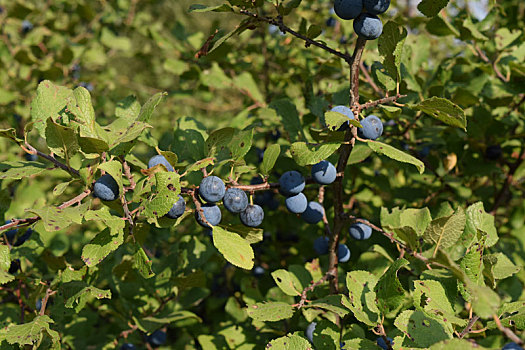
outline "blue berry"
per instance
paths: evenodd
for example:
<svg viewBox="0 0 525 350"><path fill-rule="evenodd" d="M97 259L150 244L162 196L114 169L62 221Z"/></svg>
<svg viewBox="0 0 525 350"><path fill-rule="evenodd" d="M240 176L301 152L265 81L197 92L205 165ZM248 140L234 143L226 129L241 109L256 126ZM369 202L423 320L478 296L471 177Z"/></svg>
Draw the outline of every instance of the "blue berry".
<svg viewBox="0 0 525 350"><path fill-rule="evenodd" d="M202 205L201 204L201 208L205 218L211 226L215 226L219 224L222 218L221 212L219 207L212 203L207 203ZM195 216L198 223L202 226L206 228L212 228L205 223L202 219L201 214L199 210L195 210Z"/></svg>
<svg viewBox="0 0 525 350"><path fill-rule="evenodd" d="M305 179L299 172L295 171L287 171L281 176L279 180L280 188L280 192L286 196L293 196L298 194L304 190L305 186Z"/></svg>
<svg viewBox="0 0 525 350"><path fill-rule="evenodd" d="M381 121L377 116L373 115L369 115L361 121L362 128L358 128L358 135L362 138L374 140L378 138L382 135L383 131L383 125Z"/></svg>
<svg viewBox="0 0 525 350"><path fill-rule="evenodd" d="M322 255L327 254L329 251L329 238L325 236L321 236L321 237L316 238L314 242L314 250L318 253L316 254Z"/></svg>
<svg viewBox="0 0 525 350"><path fill-rule="evenodd" d="M363 0L363 5L367 12L371 14L376 15L383 13L389 8L390 4L390 0Z"/></svg>
<svg viewBox="0 0 525 350"><path fill-rule="evenodd" d="M83 87L89 91L90 91L90 92L94 90L94 87L92 83L81 82L79 85L79 86Z"/></svg>
<svg viewBox="0 0 525 350"><path fill-rule="evenodd" d="M338 249L337 256L338 254L338 261L342 263L344 263L346 262L350 259L351 253L348 247L344 244L339 244Z"/></svg>
<svg viewBox="0 0 525 350"><path fill-rule="evenodd" d="M326 21L325 23L327 27L334 27L336 23L336 21L333 17L329 17Z"/></svg>
<svg viewBox="0 0 525 350"><path fill-rule="evenodd" d="M25 153L25 159L28 161L38 161L38 155L36 154Z"/></svg>
<svg viewBox="0 0 525 350"><path fill-rule="evenodd" d="M363 0L334 0L334 8L336 15L343 19L347 20L354 19L362 12L363 8Z"/></svg>
<svg viewBox="0 0 525 350"><path fill-rule="evenodd" d="M359 240L365 240L370 238L372 233L372 228L369 226L363 223L355 223L350 226L349 231L350 234L354 239Z"/></svg>
<svg viewBox="0 0 525 350"><path fill-rule="evenodd" d="M490 145L492 146L488 146L485 151L485 157L490 160L496 160L501 157L502 153L502 149L501 146L497 145Z"/></svg>
<svg viewBox="0 0 525 350"><path fill-rule="evenodd" d="M98 179L95 183L94 188L94 195L104 201L112 201L119 197L119 187L117 183L111 175L105 174Z"/></svg>
<svg viewBox="0 0 525 350"><path fill-rule="evenodd" d="M38 311L40 311L42 306L42 299L38 299L35 304L35 309Z"/></svg>
<svg viewBox="0 0 525 350"><path fill-rule="evenodd" d="M27 229L25 233L19 237L13 245L14 247L19 246L23 244L32 234L33 230L30 228L28 229Z"/></svg>
<svg viewBox="0 0 525 350"><path fill-rule="evenodd" d="M322 159L322 161L314 165L311 170L311 174L313 179L318 183L323 185L327 185L332 183L335 181L337 173L336 169L334 165L328 161Z"/></svg>
<svg viewBox="0 0 525 350"><path fill-rule="evenodd" d="M376 341L379 347L380 347L385 350L388 350L388 347L383 337L378 337ZM391 346L394 344L393 339L389 337L387 337L388 341L389 341Z"/></svg>
<svg viewBox="0 0 525 350"><path fill-rule="evenodd" d="M306 210L302 213L302 217L306 222L311 224L315 224L322 220L322 219L324 215L324 209L323 207L320 203L312 201L308 203Z"/></svg>
<svg viewBox="0 0 525 350"><path fill-rule="evenodd" d="M309 341L313 344L313 334L315 330L317 323L315 322L311 322L307 327L305 333L306 336Z"/></svg>
<svg viewBox="0 0 525 350"><path fill-rule="evenodd" d="M246 209L240 213L240 219L242 223L246 226L251 227L255 227L259 226L262 222L264 218L264 212L262 208L258 205L248 205Z"/></svg>
<svg viewBox="0 0 525 350"><path fill-rule="evenodd" d="M355 119L355 115L349 107L343 105L339 105L332 108L331 111L340 113L346 116L348 119L353 120ZM342 124L338 131L344 131L349 129L349 123L347 122Z"/></svg>
<svg viewBox="0 0 525 350"><path fill-rule="evenodd" d="M184 213L186 204L185 201L181 195L179 195L177 201L172 207L166 215L168 218L172 219L176 219L180 217Z"/></svg>
<svg viewBox="0 0 525 350"><path fill-rule="evenodd" d="M353 27L357 35L367 40L373 40L378 38L382 34L383 26L381 20L376 15L365 13L363 13L354 20Z"/></svg>
<svg viewBox="0 0 525 350"><path fill-rule="evenodd" d="M199 194L206 202L213 203L220 201L224 197L226 190L224 182L220 178L216 176L209 176L204 178L201 182L199 186Z"/></svg>
<svg viewBox="0 0 525 350"><path fill-rule="evenodd" d="M225 193L223 200L224 207L229 211L233 213L239 213L246 209L249 203L248 198L246 194L243 190L236 188L229 188Z"/></svg>
<svg viewBox="0 0 525 350"><path fill-rule="evenodd" d="M121 346L120 350L135 350L137 349L135 345L130 343L125 343Z"/></svg>
<svg viewBox="0 0 525 350"><path fill-rule="evenodd" d="M155 347L157 347L164 344L167 340L167 333L161 330L157 330L152 333L152 334L148 336L148 343Z"/></svg>
<svg viewBox="0 0 525 350"><path fill-rule="evenodd" d="M21 266L20 261L19 259L14 259L16 260L11 261L10 266L8 271L10 274L14 274L19 270Z"/></svg>
<svg viewBox="0 0 525 350"><path fill-rule="evenodd" d="M28 20L24 20L21 25L21 29L23 33L27 33L33 29L34 28L33 24L29 21Z"/></svg>
<svg viewBox="0 0 525 350"><path fill-rule="evenodd" d="M288 197L287 197L285 201L285 204L288 210L292 213L296 214L300 214L304 212L306 210L308 202L306 196L302 193L300 193L294 196Z"/></svg>
<svg viewBox="0 0 525 350"><path fill-rule="evenodd" d="M5 234L9 243L12 243L14 238L18 232L18 229L16 228L14 229L12 229L5 232ZM11 220L8 220L4 223L7 224L11 223Z"/></svg>
<svg viewBox="0 0 525 350"><path fill-rule="evenodd" d="M174 171L173 167L163 155L154 155L148 162L148 168L151 168L159 164L161 164L165 166L168 171Z"/></svg>
<svg viewBox="0 0 525 350"><path fill-rule="evenodd" d="M253 270L253 275L257 277L258 277L262 276L265 272L265 270L264 268L260 266L256 266Z"/></svg>

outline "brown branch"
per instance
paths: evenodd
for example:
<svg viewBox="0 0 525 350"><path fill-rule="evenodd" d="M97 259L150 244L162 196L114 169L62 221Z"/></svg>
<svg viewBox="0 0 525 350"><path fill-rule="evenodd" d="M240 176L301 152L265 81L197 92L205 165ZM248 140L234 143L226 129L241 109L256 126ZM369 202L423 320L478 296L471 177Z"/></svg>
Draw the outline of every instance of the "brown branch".
<svg viewBox="0 0 525 350"><path fill-rule="evenodd" d="M315 46L320 48L344 60L349 63L352 62L352 57L347 54L341 52L332 48L321 42L319 42L309 38L308 37L293 30L284 24L281 17L264 17L246 10L240 10L239 12L240 14L248 16L257 20L269 23L279 27L280 30L284 33L289 33L294 36L304 41L305 41L305 46Z"/></svg>
<svg viewBox="0 0 525 350"><path fill-rule="evenodd" d="M332 234L328 220L326 214L326 209L323 213L323 217L322 220L324 224L325 235L329 238ZM322 205L323 205L325 192L325 186L320 186L318 196L318 202Z"/></svg>
<svg viewBox="0 0 525 350"><path fill-rule="evenodd" d="M508 328L504 327L501 323L500 319L499 318L496 314L493 314L493 318L499 330L509 339L517 344L522 347L525 345L524 341L517 336L513 331Z"/></svg>
<svg viewBox="0 0 525 350"><path fill-rule="evenodd" d="M459 338L463 338L464 336L472 331L472 328L479 318L479 316L475 316L471 318L470 318L469 322L465 328L463 330L458 336Z"/></svg>
<svg viewBox="0 0 525 350"><path fill-rule="evenodd" d="M9 229L16 227L17 228L29 225L41 219L39 218L41 217L35 216L30 218L18 219L12 219L10 223L0 226L0 232ZM80 202L92 192L89 190L85 190L85 191L73 198L61 204L58 208L61 209L68 207Z"/></svg>
<svg viewBox="0 0 525 350"><path fill-rule="evenodd" d="M42 316L45 314L46 307L50 296L54 295L56 292L57 291L52 291L49 287L46 291L46 294L43 299L39 315Z"/></svg>
<svg viewBox="0 0 525 350"><path fill-rule="evenodd" d="M489 59L483 51L474 43L474 47L479 57L486 63L490 64L492 67L498 78L505 83L507 83L510 81L510 77L506 77L502 74L497 66L497 60L493 62Z"/></svg>
<svg viewBox="0 0 525 350"><path fill-rule="evenodd" d="M338 262L337 251L339 240L339 236L343 229L344 221L337 213L343 213L344 198L343 177L337 177L333 184L334 202L334 224L332 233L329 240L329 271L337 271ZM367 41L358 37L352 58L350 62L350 106L353 107L358 103L359 97L359 64ZM344 142L339 149L339 157L336 169L338 174L343 174L347 165L349 157L353 149L357 135L357 129L352 126L345 134ZM338 286L338 275L336 272L334 278L330 280L330 290L332 294L337 294L339 289Z"/></svg>
<svg viewBox="0 0 525 350"><path fill-rule="evenodd" d="M126 189L129 190L134 190L134 189L136 186L133 175L132 176L131 170L129 166L125 160L121 163L123 164L124 172L125 175L128 179L130 183L130 186Z"/></svg>
<svg viewBox="0 0 525 350"><path fill-rule="evenodd" d="M193 202L195 206L195 210L199 213L199 216L204 223L209 226L210 229L214 228L213 227L207 220L204 214L204 212L202 208L201 203L197 195L198 190L193 190L195 191L190 192Z"/></svg>
<svg viewBox="0 0 525 350"><path fill-rule="evenodd" d="M295 304L294 306L295 306L299 309L304 306L305 303L308 302L307 297L307 292L312 291L318 286L325 282L329 279L335 277L337 274L337 270L328 270L326 274L319 280L317 282L311 281L309 286L303 289L299 303Z"/></svg>
<svg viewBox="0 0 525 350"><path fill-rule="evenodd" d="M394 102L398 100L396 99L402 98L407 96L408 95L397 94L397 95L389 97L382 98L378 100L372 101L362 104L358 105L358 109L359 113L362 110L375 107L380 104L384 104Z"/></svg>
<svg viewBox="0 0 525 350"><path fill-rule="evenodd" d="M80 176L79 171L67 165L62 163L56 159L52 156L41 152L36 149L32 146L29 143L25 142L25 147L21 146L27 153L31 154L35 154L39 156L40 157L52 162L56 167L60 168L77 177L79 177Z"/></svg>

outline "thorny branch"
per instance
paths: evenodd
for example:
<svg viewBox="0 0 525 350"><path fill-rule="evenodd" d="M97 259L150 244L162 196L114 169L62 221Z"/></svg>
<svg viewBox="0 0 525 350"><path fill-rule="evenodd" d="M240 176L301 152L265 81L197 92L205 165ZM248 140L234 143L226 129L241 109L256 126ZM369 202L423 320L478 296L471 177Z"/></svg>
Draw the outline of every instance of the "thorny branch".
<svg viewBox="0 0 525 350"><path fill-rule="evenodd" d="M309 286L303 289L299 303L295 304L294 306L295 306L299 309L304 306L307 301L308 303L307 296L307 292L311 292L312 291L318 286L322 284L328 280L332 278L337 274L337 270L331 269L333 270L328 270L328 272L319 280L317 282L311 281Z"/></svg>

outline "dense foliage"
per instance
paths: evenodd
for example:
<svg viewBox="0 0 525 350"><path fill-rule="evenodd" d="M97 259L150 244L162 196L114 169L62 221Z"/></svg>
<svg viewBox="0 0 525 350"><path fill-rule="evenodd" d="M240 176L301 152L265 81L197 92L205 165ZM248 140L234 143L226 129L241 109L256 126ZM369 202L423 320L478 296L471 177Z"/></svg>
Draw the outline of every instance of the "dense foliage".
<svg viewBox="0 0 525 350"><path fill-rule="evenodd" d="M196 349L425 349L500 348L512 341L518 349L525 337L525 187L525 43L525 5L517 0L497 2L350 0L333 1L285 0L171 1L16 0L0 3L0 218L6 222L0 228L0 348L132 349L137 348Z"/></svg>

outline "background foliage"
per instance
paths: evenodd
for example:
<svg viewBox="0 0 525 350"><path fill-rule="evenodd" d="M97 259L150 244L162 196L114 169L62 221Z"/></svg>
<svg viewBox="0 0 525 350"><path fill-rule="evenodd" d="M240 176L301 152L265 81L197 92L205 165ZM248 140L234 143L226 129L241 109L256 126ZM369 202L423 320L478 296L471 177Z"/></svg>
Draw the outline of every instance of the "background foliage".
<svg viewBox="0 0 525 350"><path fill-rule="evenodd" d="M365 219L378 226L370 241L354 241L346 233L351 220L346 221L341 239L352 249L351 260L338 266L340 295L331 295L327 282L308 292L309 303L298 309L302 291L327 272L328 256L316 256L312 242L324 232L323 224L309 225L285 210L282 198L275 194L278 208L266 207L262 230L238 230L239 219L223 211L223 227L214 229L212 237L192 219L190 198L185 217L175 224L152 213L170 202L154 202L154 195L164 195L161 184L171 184L176 191L200 184L203 164L226 181L231 174L246 186L256 174L268 175L273 184L283 172L294 169L308 175L310 165L326 157L337 164L342 134L326 129L337 123L337 115L326 113L332 105L349 104L349 67L343 60L267 24L240 13L240 5L260 16L278 16L272 1L200 1L211 9L186 1L18 1L0 2L0 110L1 136L0 213L5 220L30 218L17 231L15 242L30 226L34 233L24 243L14 247L4 234L0 252L0 348L11 348L15 343L72 348L116 348L126 341L146 348L146 336L158 328L168 330L168 348L241 349L259 348L273 340L274 348L308 348L303 331L315 319L314 347L321 349L349 348L373 348L380 329L394 340L394 348L462 348L473 343L496 349L508 341L497 322L523 339L525 246L524 155L525 6L521 1L488 2L488 15L480 20L460 1L424 1L417 3L394 1L382 18L385 28L381 39L366 43L360 77L360 104L398 93L407 96L362 111L379 115L386 126L381 142L404 152L401 156L358 140L343 179L345 214ZM280 1L285 25L342 53L352 52L356 41L351 21L341 21L330 13L331 1ZM104 204L87 193L101 169L121 179L120 186L131 186L120 164L126 160L138 184L126 199L146 210L134 224L132 236L121 203ZM152 175L142 172L156 147L170 157L182 178L162 171ZM253 253L257 274L238 267L230 249L239 232L243 238L240 245ZM42 157L27 161L24 142L72 167L64 171ZM330 224L334 219L334 192L326 187L324 205ZM280 145L275 165L259 161L263 149ZM325 149L311 153L296 142L325 143ZM81 193L86 193L79 205L57 208ZM310 200L318 198L319 186L308 186L305 193ZM41 316L34 304L43 299L48 301ZM20 269L11 274L12 261L20 263ZM32 30L22 30L24 20L32 23Z"/></svg>

